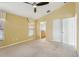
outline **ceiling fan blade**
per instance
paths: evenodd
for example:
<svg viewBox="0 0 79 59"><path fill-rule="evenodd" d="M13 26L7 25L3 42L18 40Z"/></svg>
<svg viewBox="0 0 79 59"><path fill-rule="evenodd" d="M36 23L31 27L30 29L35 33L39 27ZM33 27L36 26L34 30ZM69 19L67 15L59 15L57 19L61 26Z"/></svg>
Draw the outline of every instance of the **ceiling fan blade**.
<svg viewBox="0 0 79 59"><path fill-rule="evenodd" d="M23 2L31 5L32 5L32 4L28 2Z"/></svg>
<svg viewBox="0 0 79 59"><path fill-rule="evenodd" d="M35 7L34 9L34 13L36 13L37 9Z"/></svg>
<svg viewBox="0 0 79 59"><path fill-rule="evenodd" d="M36 5L39 6L40 6L48 4L50 2L41 2Z"/></svg>

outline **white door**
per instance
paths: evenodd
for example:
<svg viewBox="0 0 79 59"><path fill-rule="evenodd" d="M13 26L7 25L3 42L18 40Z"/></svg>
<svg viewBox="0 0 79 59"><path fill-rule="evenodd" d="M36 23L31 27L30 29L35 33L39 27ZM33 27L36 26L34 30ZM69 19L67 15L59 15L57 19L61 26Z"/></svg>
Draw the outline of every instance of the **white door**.
<svg viewBox="0 0 79 59"><path fill-rule="evenodd" d="M74 17L70 18L67 18L63 19L63 37L62 35L63 39L63 43L73 46L75 49L76 47L77 41L76 43L77 37L76 38L77 34L77 31L76 33L77 29L77 25L76 18Z"/></svg>
<svg viewBox="0 0 79 59"><path fill-rule="evenodd" d="M52 34L53 32L52 36L53 34L52 38L53 36L53 41L61 42L62 38L61 36L62 36L61 32L62 34L61 27L61 20L60 19L56 19L55 21L54 19L52 25L53 23L53 29Z"/></svg>
<svg viewBox="0 0 79 59"><path fill-rule="evenodd" d="M77 31L76 33L77 29L77 25L76 22L77 24L76 19L75 17L70 17L72 18L67 18L60 20L62 19L57 19L53 21L53 34L52 38L53 36L53 41L61 42L72 46L75 48L76 48L76 47L77 41L76 43L77 37L76 38L77 34Z"/></svg>

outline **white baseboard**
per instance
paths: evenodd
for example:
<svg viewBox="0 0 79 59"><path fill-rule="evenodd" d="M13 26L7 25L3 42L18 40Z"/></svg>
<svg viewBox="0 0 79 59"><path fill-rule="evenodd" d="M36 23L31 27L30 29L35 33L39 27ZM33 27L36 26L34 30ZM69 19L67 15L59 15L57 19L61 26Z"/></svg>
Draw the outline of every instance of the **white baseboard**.
<svg viewBox="0 0 79 59"><path fill-rule="evenodd" d="M11 44L0 47L0 49L3 48L9 47L14 45L18 44L29 41L34 40L32 39L28 39L30 40L26 40L19 42L18 42Z"/></svg>

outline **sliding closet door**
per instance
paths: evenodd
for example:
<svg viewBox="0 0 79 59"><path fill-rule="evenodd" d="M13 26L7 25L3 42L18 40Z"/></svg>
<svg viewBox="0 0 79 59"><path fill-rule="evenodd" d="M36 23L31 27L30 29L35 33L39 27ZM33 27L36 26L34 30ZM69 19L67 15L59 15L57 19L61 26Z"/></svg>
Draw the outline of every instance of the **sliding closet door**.
<svg viewBox="0 0 79 59"><path fill-rule="evenodd" d="M63 37L62 35L63 39L63 43L70 45L76 48L77 41L76 43L77 38L76 35L77 37L77 31L76 33L77 29L77 25L76 18L74 17L70 17L72 18L67 18L63 19L62 23L63 21Z"/></svg>
<svg viewBox="0 0 79 59"><path fill-rule="evenodd" d="M53 39L52 40L57 42L61 42L62 41L62 37L60 36L62 36L62 32L61 27L62 29L61 24L62 26L61 21L60 19L55 19L57 20L53 20L52 26L53 25L52 37Z"/></svg>
<svg viewBox="0 0 79 59"><path fill-rule="evenodd" d="M77 25L76 18L74 17L69 18L59 19L53 20L53 27L52 34L53 32L52 37L53 39L52 40L57 42L61 42L65 44L73 46L75 49L76 47L77 41L76 43L77 37L76 38L77 34L77 31L76 33L77 29Z"/></svg>
<svg viewBox="0 0 79 59"><path fill-rule="evenodd" d="M62 19L62 33L63 31L62 36L62 42L66 44L70 43L69 42L69 38L68 33L69 35L69 28L68 27L69 23L68 25L69 20L67 19Z"/></svg>

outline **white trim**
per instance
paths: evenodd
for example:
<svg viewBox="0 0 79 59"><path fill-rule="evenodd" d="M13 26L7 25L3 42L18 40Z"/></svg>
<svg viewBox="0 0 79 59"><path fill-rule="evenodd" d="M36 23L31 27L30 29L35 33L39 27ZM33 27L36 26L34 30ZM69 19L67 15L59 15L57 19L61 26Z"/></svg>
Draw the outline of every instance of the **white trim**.
<svg viewBox="0 0 79 59"><path fill-rule="evenodd" d="M0 47L0 49L3 48L9 47L14 45L19 44L24 42L34 40L32 39L28 39L30 40L26 40L19 42L18 42L11 44Z"/></svg>

